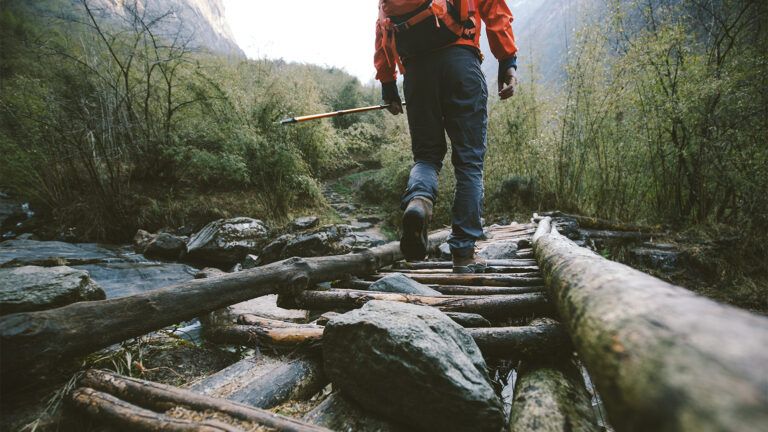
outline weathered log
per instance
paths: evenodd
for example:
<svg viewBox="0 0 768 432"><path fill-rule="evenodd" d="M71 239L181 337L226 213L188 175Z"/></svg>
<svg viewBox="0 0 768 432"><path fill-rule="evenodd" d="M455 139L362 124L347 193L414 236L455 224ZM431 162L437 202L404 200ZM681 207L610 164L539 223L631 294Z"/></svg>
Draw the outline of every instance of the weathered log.
<svg viewBox="0 0 768 432"><path fill-rule="evenodd" d="M301 259L294 258L264 266L211 278L195 280L131 296L100 301L78 303L53 310L6 315L0 318L0 380L5 386L22 377L42 374L51 364L60 362L64 358L82 355L129 338L139 336L160 328L200 316L204 313L270 293L302 290L316 283L338 279L346 275L364 275L402 259L399 243L394 242L355 254ZM447 236L447 231L430 236L430 243L441 243Z"/></svg>
<svg viewBox="0 0 768 432"><path fill-rule="evenodd" d="M237 345L263 345L275 347L285 347L294 348L300 345L305 345L309 346L321 338L323 327L313 324L309 324L281 327L271 327L256 325L240 325L235 324L227 326L223 325L208 329L203 332L204 338L214 343Z"/></svg>
<svg viewBox="0 0 768 432"><path fill-rule="evenodd" d="M392 268L399 269L409 269L413 270L428 269L452 269L453 265L452 261L432 261L412 262L400 261L392 266ZM487 265L494 267L520 267L537 266L537 262L535 260L527 259L505 259L503 260L488 260Z"/></svg>
<svg viewBox="0 0 768 432"><path fill-rule="evenodd" d="M450 295L484 295L507 294L519 294L541 292L545 289L543 285L537 285L522 287L506 287L484 286L446 285L430 284L429 287L443 294ZM361 290L367 290L374 281L365 281L357 279L343 281L337 281L331 285L335 288Z"/></svg>
<svg viewBox="0 0 768 432"><path fill-rule="evenodd" d="M567 334L560 324L551 319L539 320L527 326L511 327L467 328L483 354L517 360L526 359L536 359L540 360L564 356L568 356L573 351Z"/></svg>
<svg viewBox="0 0 768 432"><path fill-rule="evenodd" d="M242 432L242 429L215 420L197 421L175 418L133 405L109 394L97 391L90 388L78 388L71 393L69 401L73 406L81 410L95 420L103 422L123 430L154 432L164 431L175 432Z"/></svg>
<svg viewBox="0 0 768 432"><path fill-rule="evenodd" d="M410 278L422 284L455 285L486 286L519 287L537 285L542 285L544 281L538 272L534 273L529 273L509 275L485 274L449 274L423 275L419 274L409 275ZM382 274L364 275L363 280L377 280L383 276Z"/></svg>
<svg viewBox="0 0 768 432"><path fill-rule="evenodd" d="M653 232L657 232L662 230L662 226L656 225L652 226L604 219L589 216L570 214L559 211L542 212L539 216L560 217L567 218L575 220L581 228L587 228L599 230L628 231Z"/></svg>
<svg viewBox="0 0 768 432"><path fill-rule="evenodd" d="M519 370L512 407L509 432L596 432L601 430L596 421L589 397L579 370L574 365L570 356L565 355L563 360L543 363L533 360L523 363Z"/></svg>
<svg viewBox="0 0 768 432"><path fill-rule="evenodd" d="M355 402L341 395L339 391L334 391L327 398L311 411L304 416L303 420L313 424L329 428L336 431L373 432L394 432L407 430L407 428L393 424L377 417L373 414L366 411Z"/></svg>
<svg viewBox="0 0 768 432"><path fill-rule="evenodd" d="M220 412L238 420L255 423L283 431L306 432L328 431L327 429L307 424L301 421L287 417L261 409L222 399L206 396L171 386L119 375L112 372L101 370L88 370L81 379L81 385L103 392L108 393L127 402L136 404L153 410L164 411L178 406L197 411L204 411L208 410Z"/></svg>
<svg viewBox="0 0 768 432"><path fill-rule="evenodd" d="M309 325L307 324L302 324L268 318L253 314L240 314L237 319L237 324L250 325L257 325L262 327L275 328L294 328Z"/></svg>
<svg viewBox="0 0 768 432"><path fill-rule="evenodd" d="M579 232L585 237L593 239L625 240L642 240L651 238L653 234L649 233L629 231L616 231L602 230L580 229Z"/></svg>
<svg viewBox="0 0 768 432"><path fill-rule="evenodd" d="M573 351L567 335L558 323L549 320L545 323L526 326L512 327L466 327L467 331L473 338L484 355L500 357L517 360L526 359L547 359L570 355ZM248 346L254 343L253 333L257 326L234 325L229 328L222 327L226 332L225 342L230 344ZM318 329L297 330L291 339L295 345L322 344L323 326ZM490 325L488 321L481 317L471 320L471 324ZM267 390L270 386L283 387L282 384L259 385ZM223 342L218 339L213 339L212 342ZM453 317L460 325L462 322ZM252 403L253 399L249 399L247 403ZM253 405L261 407L268 407L263 405ZM270 377L277 373L269 373ZM282 378L276 378L280 383ZM451 317L450 311L447 315ZM242 400L229 398L233 400Z"/></svg>
<svg viewBox="0 0 768 432"><path fill-rule="evenodd" d="M553 300L577 351L589 370L604 400L611 424L619 431L653 430L658 431L696 430L701 431L753 431L768 423L768 318L757 315L701 297L688 290L667 283L624 265L610 261L584 248L579 247L552 229L550 220L541 221L535 237L536 254Z"/></svg>
<svg viewBox="0 0 768 432"><path fill-rule="evenodd" d="M290 361L277 367L265 375L249 383L227 397L229 400L260 408L268 409L290 400L304 400L308 399L320 391L328 383L320 359L314 356L305 356Z"/></svg>
<svg viewBox="0 0 768 432"><path fill-rule="evenodd" d="M490 273L503 274L538 273L538 266L507 266L503 267L497 266L489 266L486 270L486 274ZM438 274L452 274L452 268L448 269L437 269L433 268L431 269L403 269L383 270L379 272L382 274L387 274L395 272L411 275Z"/></svg>
<svg viewBox="0 0 768 432"><path fill-rule="evenodd" d="M509 295L471 296L423 296L403 294L335 289L324 291L305 291L298 293L295 297L296 303L302 308L314 310L332 310L337 309L348 310L358 308L370 300L382 300L402 302L436 307L444 311L476 313L489 318L498 317L531 316L548 313L550 310L546 296L542 293L533 293Z"/></svg>

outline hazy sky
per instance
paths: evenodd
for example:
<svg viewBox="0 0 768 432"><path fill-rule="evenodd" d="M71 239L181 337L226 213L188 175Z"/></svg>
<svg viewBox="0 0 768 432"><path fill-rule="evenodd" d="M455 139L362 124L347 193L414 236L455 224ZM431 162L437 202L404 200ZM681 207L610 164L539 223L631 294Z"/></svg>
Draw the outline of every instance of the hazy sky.
<svg viewBox="0 0 768 432"><path fill-rule="evenodd" d="M375 22L378 14L378 0L335 0L331 1L311 0L224 0L228 20L237 42L250 58L282 58L287 61L305 62L342 68L356 76L365 84L376 75L373 64Z"/></svg>

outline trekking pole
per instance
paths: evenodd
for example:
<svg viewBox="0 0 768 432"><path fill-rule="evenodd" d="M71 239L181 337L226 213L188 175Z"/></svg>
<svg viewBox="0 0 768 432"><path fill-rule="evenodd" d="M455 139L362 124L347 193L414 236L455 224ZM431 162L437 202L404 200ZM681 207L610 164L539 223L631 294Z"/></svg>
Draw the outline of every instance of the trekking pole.
<svg viewBox="0 0 768 432"><path fill-rule="evenodd" d="M371 106L363 107L317 114L289 118L278 121L281 125L297 123L318 119L335 117L350 114L386 109L390 105L375 105ZM401 102L404 107L406 102Z"/></svg>

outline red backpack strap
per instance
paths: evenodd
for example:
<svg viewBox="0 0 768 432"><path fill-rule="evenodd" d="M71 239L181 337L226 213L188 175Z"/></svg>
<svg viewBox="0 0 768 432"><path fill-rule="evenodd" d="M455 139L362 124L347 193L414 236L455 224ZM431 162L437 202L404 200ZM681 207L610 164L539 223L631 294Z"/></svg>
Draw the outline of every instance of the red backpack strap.
<svg viewBox="0 0 768 432"><path fill-rule="evenodd" d="M471 17L475 15L475 0L455 0L455 6L459 13L459 21L463 23L467 21Z"/></svg>

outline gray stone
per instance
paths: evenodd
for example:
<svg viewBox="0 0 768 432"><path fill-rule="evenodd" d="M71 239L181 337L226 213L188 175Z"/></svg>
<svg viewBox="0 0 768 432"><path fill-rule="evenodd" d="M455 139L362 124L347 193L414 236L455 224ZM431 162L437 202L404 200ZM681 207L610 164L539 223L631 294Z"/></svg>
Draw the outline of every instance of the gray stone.
<svg viewBox="0 0 768 432"><path fill-rule="evenodd" d="M30 265L48 266L89 264L110 261L118 258L113 251L95 244L75 244L56 241L43 241L15 239L0 242L0 267L8 267Z"/></svg>
<svg viewBox="0 0 768 432"><path fill-rule="evenodd" d="M176 260L183 256L186 252L186 239L182 237L176 236L169 233L159 233L151 240L144 250L143 253L146 257L172 260Z"/></svg>
<svg viewBox="0 0 768 432"><path fill-rule="evenodd" d="M77 268L87 270L90 274L92 279L98 283L104 290L108 298L120 297L139 293L185 282L193 279L197 269L181 263L168 263L147 261L145 260L137 262L126 261L107 262L75 266Z"/></svg>
<svg viewBox="0 0 768 432"><path fill-rule="evenodd" d="M351 223L351 225L354 231L364 231L369 229L373 227L373 224L369 222L364 222L356 221Z"/></svg>
<svg viewBox="0 0 768 432"><path fill-rule="evenodd" d="M352 250L352 246L345 240L352 235L351 227L344 225L329 225L312 231L294 234L284 234L269 244L262 250L259 259L261 265L292 257L312 257L347 253Z"/></svg>
<svg viewBox="0 0 768 432"><path fill-rule="evenodd" d="M315 216L307 216L305 217L301 217L294 220L291 224L291 228L294 230L304 230L316 227L319 223L319 217Z"/></svg>
<svg viewBox="0 0 768 432"><path fill-rule="evenodd" d="M394 293L411 294L430 296L439 296L443 294L425 285L415 281L409 277L401 273L392 273L380 279L371 285L368 290Z"/></svg>
<svg viewBox="0 0 768 432"><path fill-rule="evenodd" d="M0 269L0 314L35 311L54 308L81 301L102 300L106 297L105 293L89 276L88 272L64 266L52 267L25 266L8 269Z"/></svg>
<svg viewBox="0 0 768 432"><path fill-rule="evenodd" d="M362 216L357 218L357 221L360 222L366 223L377 224L381 222L382 218L378 216L372 215L368 215L370 216Z"/></svg>
<svg viewBox="0 0 768 432"><path fill-rule="evenodd" d="M242 260L246 255L259 252L266 242L269 232L265 224L260 220L244 217L221 219L210 223L191 237L187 246L188 258L192 260L220 265L232 265Z"/></svg>
<svg viewBox="0 0 768 432"><path fill-rule="evenodd" d="M505 421L502 404L493 389L487 373L487 366L474 340L463 328L437 309L398 302L370 301L360 309L332 318L326 326L323 337L323 354L326 371L334 386L369 410L418 430L465 431L499 432Z"/></svg>
<svg viewBox="0 0 768 432"><path fill-rule="evenodd" d="M501 241L488 244L486 247L479 251L478 255L486 259L513 259L517 257L518 246L516 241L507 240L509 241Z"/></svg>

